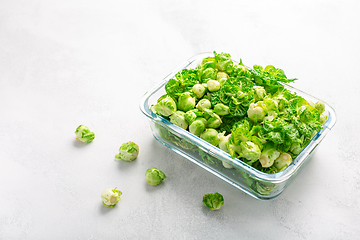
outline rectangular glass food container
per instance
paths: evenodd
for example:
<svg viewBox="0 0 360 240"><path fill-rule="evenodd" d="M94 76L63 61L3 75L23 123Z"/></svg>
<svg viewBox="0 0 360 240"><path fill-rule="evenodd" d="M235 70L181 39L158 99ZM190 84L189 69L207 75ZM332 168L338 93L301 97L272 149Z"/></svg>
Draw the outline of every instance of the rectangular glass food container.
<svg viewBox="0 0 360 240"><path fill-rule="evenodd" d="M165 93L165 85L169 79L174 78L176 73L184 69L195 68L200 61L204 58L213 56L213 53L201 53L191 58L164 78L162 81L145 94L141 100L140 107L141 111L149 118L152 132L156 140L201 167L241 190L258 199L265 200L270 200L280 195L301 169L310 159L314 151L322 140L335 124L336 120L336 116L334 110L329 105L325 103L325 110L324 114L327 115L327 121L323 127L312 139L308 144L286 169L278 173L270 174L261 172L238 159L232 159L229 154L212 145L164 118L153 113L150 109L151 105L156 104L158 98ZM285 87L303 97L307 100L316 103L318 99L288 85L284 84ZM222 162L226 162L234 167L230 169L224 168Z"/></svg>

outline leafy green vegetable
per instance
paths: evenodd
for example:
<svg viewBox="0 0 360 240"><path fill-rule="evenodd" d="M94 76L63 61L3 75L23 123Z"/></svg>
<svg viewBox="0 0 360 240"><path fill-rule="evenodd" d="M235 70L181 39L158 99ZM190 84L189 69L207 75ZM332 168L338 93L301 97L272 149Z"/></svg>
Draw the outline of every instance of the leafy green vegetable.
<svg viewBox="0 0 360 240"><path fill-rule="evenodd" d="M136 159L139 153L139 146L135 143L130 141L121 145L119 149L119 153L115 155L115 159L121 159L125 161L132 161Z"/></svg>
<svg viewBox="0 0 360 240"><path fill-rule="evenodd" d="M166 96L162 96L159 100L158 98L157 104L156 104L151 107L152 112L154 112L154 113L162 116L167 117L173 114L173 113L177 111L177 107L176 103L172 97L165 95Z"/></svg>
<svg viewBox="0 0 360 240"><path fill-rule="evenodd" d="M116 190L116 186L115 188L110 188L105 190L101 195L102 202L104 206L109 207L114 207L119 201L122 194L122 192L118 190Z"/></svg>
<svg viewBox="0 0 360 240"><path fill-rule="evenodd" d="M224 200L223 196L219 193L215 192L217 193L213 193L205 194L203 197L203 202L205 206L212 210L219 210L224 204Z"/></svg>
<svg viewBox="0 0 360 240"><path fill-rule="evenodd" d="M296 78L288 79L283 70L270 65L263 67L259 65L255 65L251 68L246 67L240 58L240 63L235 64L228 53L218 53L214 52L214 56L203 59L195 69L184 69L175 75L175 79L170 79L165 86L166 95L159 98L158 102L153 108L156 113L198 136L202 139L230 154L232 158L238 159L262 172L271 174L283 171L302 150L322 127L327 118L324 113L325 104L321 102L312 103L293 92L285 88L284 83L294 82ZM163 132L164 136L176 144L188 148L197 148L171 133ZM259 183L254 180L251 184L253 191L268 193L275 186L269 186L264 183ZM208 155L199 151L205 162L217 162L210 160ZM232 168L232 165L226 162L222 164L226 168ZM163 113L159 109L166 109ZM169 106L166 108L160 106L160 105Z"/></svg>
<svg viewBox="0 0 360 240"><path fill-rule="evenodd" d="M75 133L76 135L76 139L80 141L85 143L89 143L92 142L95 137L95 134L92 132L90 132L89 128L83 125L79 125L76 130Z"/></svg>
<svg viewBox="0 0 360 240"><path fill-rule="evenodd" d="M155 186L160 184L162 180L164 180L166 177L164 173L160 170L156 168L150 168L149 170L148 168L145 174L146 181L151 185Z"/></svg>

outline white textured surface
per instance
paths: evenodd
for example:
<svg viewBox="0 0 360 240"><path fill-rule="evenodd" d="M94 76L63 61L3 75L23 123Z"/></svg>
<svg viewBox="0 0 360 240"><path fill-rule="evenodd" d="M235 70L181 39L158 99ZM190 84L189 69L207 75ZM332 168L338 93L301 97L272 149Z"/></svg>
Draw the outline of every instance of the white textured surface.
<svg viewBox="0 0 360 240"><path fill-rule="evenodd" d="M44 1L13 0L0 2L0 235L0 239L329 239L360 239L360 207L359 104L360 81L358 72L360 61L360 1L181 1ZM279 197L271 201L259 201L245 194L162 146L153 138L146 119L138 108L141 96L186 59L200 52L214 51L231 53L235 58L242 58L246 64L272 64L285 70L288 76L299 78L296 87L324 100L337 111L338 121L333 130L326 136L312 160ZM138 142L141 154L135 162L116 162L113 158L122 142L130 140ZM207 192L221 191L226 203L220 211L211 212L202 205L202 197ZM124 194L115 209L102 207L100 195L103 190L117 186ZM161 168L169 178L157 187L148 186L144 178L145 169L153 166ZM86 125L97 135L93 143L87 145L81 144L74 139L74 130L80 124Z"/></svg>

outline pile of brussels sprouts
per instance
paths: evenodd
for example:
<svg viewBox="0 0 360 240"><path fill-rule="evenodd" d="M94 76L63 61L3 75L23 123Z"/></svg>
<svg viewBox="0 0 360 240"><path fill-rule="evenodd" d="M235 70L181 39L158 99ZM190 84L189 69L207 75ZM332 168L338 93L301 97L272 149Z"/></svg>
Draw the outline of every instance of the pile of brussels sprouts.
<svg viewBox="0 0 360 240"><path fill-rule="evenodd" d="M237 64L232 61L230 54L224 53L218 54L214 51L214 56L203 59L194 69L184 69L167 82L165 86L166 94L160 97L155 104L151 106L151 111L175 124L228 153L233 158L237 158L259 170L270 174L282 171L291 164L292 160L297 156L316 133L321 129L327 118L323 113L325 107L323 102L312 103L285 88L282 83L288 83L297 80L287 78L284 71L271 65L264 68L258 65L248 68L241 62ZM227 162L223 162L225 169L234 167Z"/></svg>

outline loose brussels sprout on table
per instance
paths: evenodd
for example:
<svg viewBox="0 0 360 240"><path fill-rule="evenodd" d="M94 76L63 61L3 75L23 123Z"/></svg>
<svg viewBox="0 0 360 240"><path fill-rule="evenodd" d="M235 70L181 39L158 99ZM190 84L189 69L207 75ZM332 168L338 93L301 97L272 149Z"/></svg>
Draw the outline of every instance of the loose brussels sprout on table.
<svg viewBox="0 0 360 240"><path fill-rule="evenodd" d="M139 147L136 143L129 141L129 142L122 144L120 148L119 149L119 153L115 155L115 159L121 159L125 161L132 161L136 159L139 153Z"/></svg>
<svg viewBox="0 0 360 240"><path fill-rule="evenodd" d="M95 137L95 134L89 130L89 128L83 125L79 125L76 130L75 132L76 136L76 139L80 141L85 143L89 143L92 142Z"/></svg>
<svg viewBox="0 0 360 240"><path fill-rule="evenodd" d="M148 168L145 174L146 181L151 185L154 186L159 185L166 177L164 173L160 170L156 168L150 168L149 170Z"/></svg>
<svg viewBox="0 0 360 240"><path fill-rule="evenodd" d="M110 188L105 190L101 195L102 202L104 206L109 207L114 207L119 201L122 194L122 192L118 190L116 190L116 186L115 188Z"/></svg>
<svg viewBox="0 0 360 240"><path fill-rule="evenodd" d="M221 194L216 192L217 193L213 193L205 194L203 197L203 202L205 206L212 210L219 210L224 203L224 199L222 195Z"/></svg>

